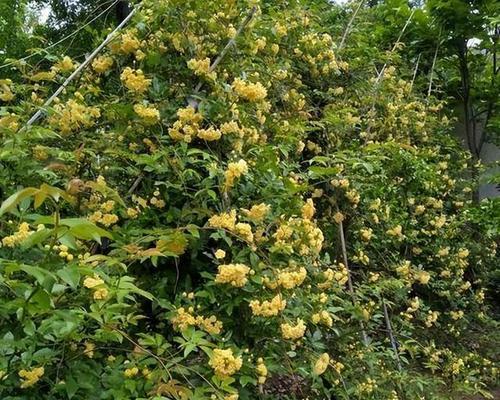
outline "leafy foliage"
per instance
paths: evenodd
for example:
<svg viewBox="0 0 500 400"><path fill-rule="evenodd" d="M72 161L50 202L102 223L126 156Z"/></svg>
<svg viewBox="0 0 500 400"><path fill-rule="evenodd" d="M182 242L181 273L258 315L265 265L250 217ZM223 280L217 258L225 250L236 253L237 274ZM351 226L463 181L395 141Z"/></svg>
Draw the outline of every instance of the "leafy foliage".
<svg viewBox="0 0 500 400"><path fill-rule="evenodd" d="M372 23L363 18L341 50L334 46L344 31L343 10L324 1L143 1L133 21L57 100L39 126L25 128L25 121L78 65L71 57L60 57L54 65L24 71L22 80L4 82L0 122L0 182L4 200L0 210L0 373L2 398L202 399L309 398L368 399L447 399L459 392L487 394L486 388L497 380L494 349L496 321L492 318L498 229L498 202L473 203L470 173L476 166L451 135L451 122L444 103L432 96L422 96L414 83L414 70L398 45L380 50L369 44Z"/></svg>

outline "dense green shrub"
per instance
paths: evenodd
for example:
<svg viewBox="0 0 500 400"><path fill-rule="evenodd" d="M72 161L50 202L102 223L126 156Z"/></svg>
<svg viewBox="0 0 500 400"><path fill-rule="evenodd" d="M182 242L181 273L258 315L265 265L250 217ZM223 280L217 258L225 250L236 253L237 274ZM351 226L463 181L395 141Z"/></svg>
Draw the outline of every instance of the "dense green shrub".
<svg viewBox="0 0 500 400"><path fill-rule="evenodd" d="M132 24L66 90L39 125L24 130L23 123L77 65L69 57L25 74L18 82L2 81L0 174L5 201L1 207L0 290L0 392L3 399L253 399L257 398L420 399L450 398L457 391L480 393L496 380L497 370L485 348L496 323L489 317L489 275L496 264L497 225L491 222L498 203L473 204L468 177L473 164L450 135L450 123L441 103L414 93L410 71L394 52L370 54L354 43L337 51L336 40L326 32L325 21L334 25L338 11L322 1L144 1ZM230 39L236 40L216 69L210 68ZM387 62L375 77L370 60Z"/></svg>

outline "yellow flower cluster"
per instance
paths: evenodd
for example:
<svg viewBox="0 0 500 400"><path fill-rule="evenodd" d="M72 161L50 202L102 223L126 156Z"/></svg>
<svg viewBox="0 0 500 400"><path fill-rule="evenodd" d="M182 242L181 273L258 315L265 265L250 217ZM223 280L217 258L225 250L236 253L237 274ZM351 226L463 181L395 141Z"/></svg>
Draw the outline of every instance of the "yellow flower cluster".
<svg viewBox="0 0 500 400"><path fill-rule="evenodd" d="M361 229L360 232L361 239L366 242L370 241L372 237L373 232L371 228L364 228L366 229Z"/></svg>
<svg viewBox="0 0 500 400"><path fill-rule="evenodd" d="M209 141L213 141L218 140L221 138L222 134L220 130L213 127L210 127L206 129L199 129L197 133L197 137L204 140Z"/></svg>
<svg viewBox="0 0 500 400"><path fill-rule="evenodd" d="M199 59L192 59L188 61L187 65L190 70L194 71L195 75L206 77L210 79L215 79L216 75L214 71L210 72L210 67L211 63L209 57L202 59L198 60Z"/></svg>
<svg viewBox="0 0 500 400"><path fill-rule="evenodd" d="M235 228L236 222L236 210L231 210L230 212L212 216L208 221L208 226L215 228L226 229L232 232Z"/></svg>
<svg viewBox="0 0 500 400"><path fill-rule="evenodd" d="M247 82L237 77L232 83L232 87L234 91L239 97L248 101L255 102L265 99L267 95L267 91L265 87L259 82L255 83Z"/></svg>
<svg viewBox="0 0 500 400"><path fill-rule="evenodd" d="M3 246L8 247L13 247L27 239L29 235L33 233L34 232L30 230L30 227L28 223L24 222L19 225L18 231L14 233L15 234L3 238L2 241Z"/></svg>
<svg viewBox="0 0 500 400"><path fill-rule="evenodd" d="M134 366L135 367L128 368L124 370L124 374L123 372L125 378L131 378L137 376L139 372L139 370L138 368Z"/></svg>
<svg viewBox="0 0 500 400"><path fill-rule="evenodd" d="M248 166L245 160L241 159L237 162L232 162L228 163L228 167L225 173L225 181L224 186L226 191L233 187L236 179L248 173Z"/></svg>
<svg viewBox="0 0 500 400"><path fill-rule="evenodd" d="M357 389L360 394L369 394L373 392L378 386L376 383L376 381L370 378L367 378L366 382L362 382L359 384Z"/></svg>
<svg viewBox="0 0 500 400"><path fill-rule="evenodd" d="M143 120L144 124L148 125L152 125L158 122L160 118L160 115L159 110L153 107L148 107L141 104L135 104L133 108L134 108L135 113Z"/></svg>
<svg viewBox="0 0 500 400"><path fill-rule="evenodd" d="M321 250L323 244L324 238L322 231L317 227L313 221L301 218L291 218L286 222L281 224L277 229L273 236L274 237L276 246L287 253L292 253L296 250L301 255L318 254ZM295 239L291 236L296 235Z"/></svg>
<svg viewBox="0 0 500 400"><path fill-rule="evenodd" d="M74 70L75 69L75 65L70 57L66 56L63 59L56 63L51 69L55 72L69 72Z"/></svg>
<svg viewBox="0 0 500 400"><path fill-rule="evenodd" d="M386 233L387 235L398 238L400 240L404 238L404 236L402 232L402 228L401 225L398 225L386 231Z"/></svg>
<svg viewBox="0 0 500 400"><path fill-rule="evenodd" d="M30 370L26 370L24 369L20 370L18 374L22 379L21 386L19 387L23 388L27 388L32 386L36 384L44 374L44 367L38 367Z"/></svg>
<svg viewBox="0 0 500 400"><path fill-rule="evenodd" d="M217 320L216 316L212 315L211 317L205 318L199 315L196 319L196 323L199 327L207 332L207 333L212 334L220 334L222 330L223 326L222 322Z"/></svg>
<svg viewBox="0 0 500 400"><path fill-rule="evenodd" d="M326 370L327 369L330 362L330 358L327 352L320 355L320 356L315 363L314 366L313 370L314 374L319 375L323 374Z"/></svg>
<svg viewBox="0 0 500 400"><path fill-rule="evenodd" d="M112 67L114 63L114 59L112 57L108 56L100 56L95 59L92 63L92 67L97 74L101 74L107 71Z"/></svg>
<svg viewBox="0 0 500 400"><path fill-rule="evenodd" d="M415 279L421 283L422 285L426 285L429 281L431 277L429 273L425 271L421 270L415 273Z"/></svg>
<svg viewBox="0 0 500 400"><path fill-rule="evenodd" d="M140 46L140 42L135 35L135 31L132 30L122 34L119 41L112 42L109 46L112 52L115 53L129 54L134 52L138 50Z"/></svg>
<svg viewBox="0 0 500 400"><path fill-rule="evenodd" d="M286 289L291 289L301 285L304 281L307 275L307 271L304 267L300 267L298 270L294 271L287 270L278 272L278 276L277 281L279 285Z"/></svg>
<svg viewBox="0 0 500 400"><path fill-rule="evenodd" d="M209 365L213 368L216 375L223 378L231 376L241 369L242 365L242 360L241 356L235 357L231 349L214 349L211 357L209 361Z"/></svg>
<svg viewBox="0 0 500 400"><path fill-rule="evenodd" d="M282 299L281 295L279 294L269 301L263 301L262 303L258 300L254 300L250 301L249 305L252 310L253 315L266 317L275 316L285 309L286 305L286 300Z"/></svg>
<svg viewBox="0 0 500 400"><path fill-rule="evenodd" d="M49 119L50 124L61 131L61 133L66 134L84 127L92 127L101 115L99 108L95 107L89 107L74 100L70 99L65 103L56 104L54 107L55 113Z"/></svg>
<svg viewBox="0 0 500 400"><path fill-rule="evenodd" d="M284 339L297 340L304 336L306 330L306 326L303 320L299 318L297 318L295 326L287 323L284 323L280 325L282 336Z"/></svg>
<svg viewBox="0 0 500 400"><path fill-rule="evenodd" d="M268 204L264 203L259 203L261 204L254 205L249 209L251 210L246 209L242 209L242 211L245 216L253 221L258 222L262 221L270 211L270 207Z"/></svg>
<svg viewBox="0 0 500 400"><path fill-rule="evenodd" d="M95 277L88 277L83 281L83 285L87 288L92 289L94 290L93 295L94 300L103 300L107 298L109 294L109 293L108 289L104 286L104 281L100 278L97 276L93 276Z"/></svg>
<svg viewBox="0 0 500 400"><path fill-rule="evenodd" d="M0 100L6 102L12 101L15 97L15 96L11 89L12 81L9 79L1 79L0 82Z"/></svg>
<svg viewBox="0 0 500 400"><path fill-rule="evenodd" d="M256 372L258 376L258 383L260 384L264 384L267 378L268 372L267 368L262 358L258 358L256 368Z"/></svg>
<svg viewBox="0 0 500 400"><path fill-rule="evenodd" d="M437 311L435 311L429 310L425 322L424 322L426 327L432 327L432 325L436 323L438 319L440 313Z"/></svg>
<svg viewBox="0 0 500 400"><path fill-rule="evenodd" d="M450 311L450 315L453 320L458 320L463 318L464 314L465 313L461 310L457 311Z"/></svg>
<svg viewBox="0 0 500 400"><path fill-rule="evenodd" d="M0 118L0 128L6 129L14 131L17 131L19 127L19 123L18 121L19 117L13 113L9 114L8 112L5 116Z"/></svg>
<svg viewBox="0 0 500 400"><path fill-rule="evenodd" d="M177 114L178 120L174 124L172 128L169 128L169 135L173 140L180 141L191 142L193 138L197 135L199 129L199 125L203 119L202 115L195 110L195 108L189 106L187 107L178 109Z"/></svg>
<svg viewBox="0 0 500 400"><path fill-rule="evenodd" d="M96 347L94 343L87 341L85 341L84 344L85 347L84 352L85 356L92 359L94 356L95 347Z"/></svg>
<svg viewBox="0 0 500 400"><path fill-rule="evenodd" d="M87 218L92 222L96 223L100 223L107 227L108 227L118 222L119 219L117 215L110 213L103 213L100 211L96 211Z"/></svg>
<svg viewBox="0 0 500 400"><path fill-rule="evenodd" d="M56 245L52 248L55 250L59 250L59 251L58 255L62 258L65 258L68 262L72 261L74 257L73 254L69 253L69 248L65 245Z"/></svg>
<svg viewBox="0 0 500 400"><path fill-rule="evenodd" d="M247 276L250 271L249 267L243 264L224 264L218 266L218 274L216 275L215 282L218 283L227 283L235 287L242 287L246 284L248 280Z"/></svg>
<svg viewBox="0 0 500 400"><path fill-rule="evenodd" d="M325 310L323 310L319 312L312 315L311 320L314 324L322 324L328 327L332 327L333 325L333 320L330 314Z"/></svg>
<svg viewBox="0 0 500 400"><path fill-rule="evenodd" d="M191 308L187 311L182 307L176 310L176 315L170 319L175 329L182 331L186 329L190 326L196 326L196 318L190 313L195 310Z"/></svg>
<svg viewBox="0 0 500 400"><path fill-rule="evenodd" d="M253 241L253 234L251 226L249 224L240 222L236 224L234 229L234 233L239 236L244 240L250 243L254 242Z"/></svg>
<svg viewBox="0 0 500 400"><path fill-rule="evenodd" d="M307 199L306 203L303 205L302 210L302 218L307 219L305 220L310 220L313 218L315 211L314 203L313 203L312 199Z"/></svg>
<svg viewBox="0 0 500 400"><path fill-rule="evenodd" d="M187 311L182 306L176 310L176 315L171 318L171 322L176 330L182 331L186 329L190 326L197 326L205 331L210 334L220 334L222 330L223 326L222 322L218 321L215 315L213 315L207 318L200 316L195 317L192 313L194 312L194 308L190 307Z"/></svg>
<svg viewBox="0 0 500 400"><path fill-rule="evenodd" d="M129 90L137 93L142 94L148 89L151 83L151 79L146 79L141 69L137 69L139 70L134 70L130 67L126 67L120 76L121 80L124 84Z"/></svg>

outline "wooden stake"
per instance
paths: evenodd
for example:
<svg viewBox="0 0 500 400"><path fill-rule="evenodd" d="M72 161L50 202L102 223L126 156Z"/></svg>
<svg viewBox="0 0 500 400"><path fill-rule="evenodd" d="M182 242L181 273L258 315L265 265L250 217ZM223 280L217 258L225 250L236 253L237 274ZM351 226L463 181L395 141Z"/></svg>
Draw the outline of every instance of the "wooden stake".
<svg viewBox="0 0 500 400"><path fill-rule="evenodd" d="M389 339L390 339L391 346L394 352L399 372L400 370L401 372L402 368L398 350L396 341L393 332L391 323L388 312L387 306L384 299L382 299L384 317L385 319L386 327Z"/></svg>
<svg viewBox="0 0 500 400"><path fill-rule="evenodd" d="M357 303L353 284L352 279L352 275L349 267L347 253L345 238L343 224L341 220L338 225L339 225L339 233L341 244L341 248L343 257L343 261L348 273L348 289L350 293L352 300L353 304ZM368 345L368 337L364 325L362 321L360 321L361 332L363 341L364 345ZM339 210L337 206L337 213Z"/></svg>

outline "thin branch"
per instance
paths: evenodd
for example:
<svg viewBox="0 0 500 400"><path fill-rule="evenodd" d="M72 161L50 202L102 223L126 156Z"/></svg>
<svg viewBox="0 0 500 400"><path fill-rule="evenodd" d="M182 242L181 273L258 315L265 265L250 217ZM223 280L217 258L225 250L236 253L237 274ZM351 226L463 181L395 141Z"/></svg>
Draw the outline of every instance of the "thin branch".
<svg viewBox="0 0 500 400"><path fill-rule="evenodd" d="M390 52L391 55L396 49L401 40L403 35L407 28L414 14L416 9L413 9L408 18L399 35ZM379 86L378 85L382 79L384 74L387 67L387 61L383 66L375 82L375 86Z"/></svg>
<svg viewBox="0 0 500 400"><path fill-rule="evenodd" d="M410 86L410 91L411 93L418 70L420 60L421 56L421 52L418 56L414 70L413 77L412 75L412 80Z"/></svg>
<svg viewBox="0 0 500 400"><path fill-rule="evenodd" d="M430 73L430 78L427 95L427 98L429 98L431 94L432 88L433 78L434 70L437 59L439 49L440 45L441 29L438 37L438 41L433 59L433 60Z"/></svg>
<svg viewBox="0 0 500 400"><path fill-rule="evenodd" d="M398 368L399 371L403 370L402 369L401 363L400 359L397 345L393 332L391 322L389 316L387 307L386 303L384 299L382 299L384 317L386 325L388 336L390 340L391 346L393 350L395 355Z"/></svg>
<svg viewBox="0 0 500 400"><path fill-rule="evenodd" d="M345 44L347 37L350 32L352 24L364 2L364 0L360 0L360 1L357 7L347 25L345 30L338 48L338 50L341 50Z"/></svg>

